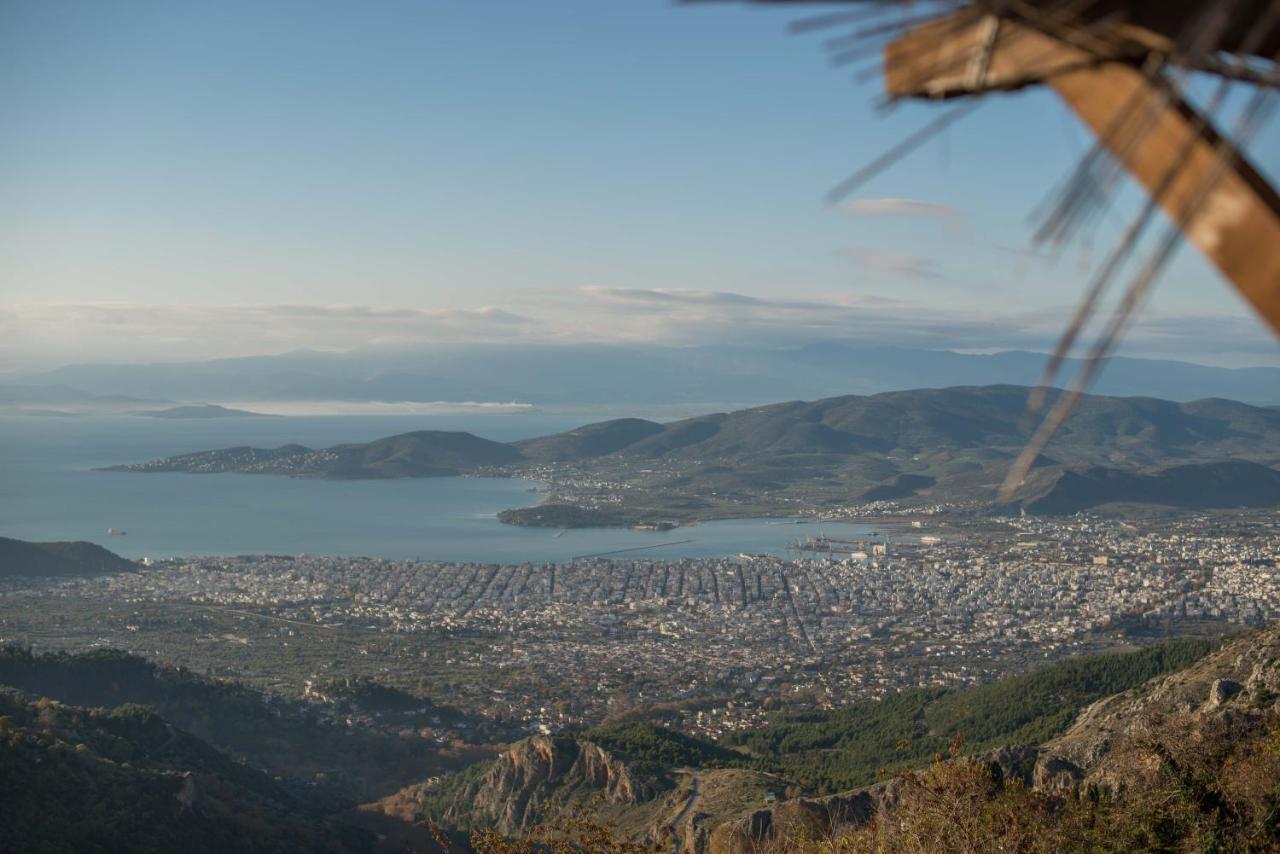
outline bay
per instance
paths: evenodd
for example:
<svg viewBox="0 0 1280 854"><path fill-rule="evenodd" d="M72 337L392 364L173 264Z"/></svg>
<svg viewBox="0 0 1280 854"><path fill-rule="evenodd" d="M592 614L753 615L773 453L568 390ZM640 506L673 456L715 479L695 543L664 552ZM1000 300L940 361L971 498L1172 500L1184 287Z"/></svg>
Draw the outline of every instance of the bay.
<svg viewBox="0 0 1280 854"><path fill-rule="evenodd" d="M536 482L501 478L442 478L364 481L321 481L265 475L144 474L95 471L99 467L240 444L270 448L295 441L312 447L369 440L414 430L462 430L502 442L569 429L600 418L535 412L514 414L369 415L169 420L132 416L0 416L0 535L30 540L88 540L131 558L229 554L302 554L359 555L493 563L566 561L580 556L619 551L618 557L657 558L734 556L741 552L781 554L798 535L816 531L784 520L723 520L658 533L607 528L558 531L504 525L495 519L499 510L537 504ZM823 523L822 532L839 537L865 537L870 529L862 525ZM108 528L126 531L126 536L108 536Z"/></svg>

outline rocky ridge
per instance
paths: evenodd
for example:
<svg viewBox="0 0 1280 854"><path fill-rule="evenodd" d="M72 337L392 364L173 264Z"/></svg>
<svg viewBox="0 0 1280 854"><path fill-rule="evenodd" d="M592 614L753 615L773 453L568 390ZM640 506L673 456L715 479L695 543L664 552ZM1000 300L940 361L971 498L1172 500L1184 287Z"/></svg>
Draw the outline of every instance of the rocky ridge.
<svg viewBox="0 0 1280 854"><path fill-rule="evenodd" d="M602 796L607 804L629 806L652 800L659 792L670 787L656 777L646 776L594 743L569 737L532 736L511 746L496 759L483 776L459 789L443 816L445 821L458 824L481 824L508 835L526 830L543 816L543 808L553 801L563 803L585 796Z"/></svg>
<svg viewBox="0 0 1280 854"><path fill-rule="evenodd" d="M1220 719L1254 717L1269 711L1280 711L1280 625L1244 635L1188 668L1156 679L1142 687L1105 698L1085 708L1066 732L1040 747L1032 781L1038 789L1051 791L1093 786L1115 791L1123 788L1116 766L1119 752L1135 738L1144 738L1151 729L1180 718L1198 727Z"/></svg>
<svg viewBox="0 0 1280 854"><path fill-rule="evenodd" d="M589 741L565 737L534 736L512 746L478 779L455 792L444 818L455 826L488 826L506 835L518 835L543 818L549 805L577 803L631 839L664 844L692 854L743 854L789 840L828 838L893 814L909 782L897 776L871 786L822 797L785 796L786 781L742 769L653 769L612 753ZM974 757L996 788L1011 781L1048 796L1093 790L1123 797L1125 781L1134 777L1134 747L1179 738L1193 739L1231 724L1246 733L1280 711L1280 625L1241 636L1187 668L1087 706L1065 733L1043 744L999 748ZM1152 754L1148 748L1138 761L1150 766ZM776 802L764 797L767 790L781 796Z"/></svg>

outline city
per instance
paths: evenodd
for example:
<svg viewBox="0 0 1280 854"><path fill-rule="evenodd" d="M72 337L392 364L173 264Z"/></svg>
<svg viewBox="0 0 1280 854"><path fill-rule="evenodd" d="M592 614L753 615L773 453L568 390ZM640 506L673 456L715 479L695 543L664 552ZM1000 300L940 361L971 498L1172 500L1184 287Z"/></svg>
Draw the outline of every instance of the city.
<svg viewBox="0 0 1280 854"><path fill-rule="evenodd" d="M480 721L497 733L557 732L633 716L655 717L709 738L762 724L774 708L827 708L916 686L962 686L997 679L1059 657L1128 646L1175 634L1218 634L1280 618L1280 578L1275 571L1280 525L1268 514L1218 514L1141 523L1089 517L954 519L934 534L867 543L865 553L789 559L747 554L734 559L636 560L587 559L560 565L491 565L309 556L210 558L156 561L136 572L67 580L6 579L0 601L0 638L26 638L37 646L103 645L254 680L294 698L335 677L367 676L457 709L473 720L451 738Z"/></svg>

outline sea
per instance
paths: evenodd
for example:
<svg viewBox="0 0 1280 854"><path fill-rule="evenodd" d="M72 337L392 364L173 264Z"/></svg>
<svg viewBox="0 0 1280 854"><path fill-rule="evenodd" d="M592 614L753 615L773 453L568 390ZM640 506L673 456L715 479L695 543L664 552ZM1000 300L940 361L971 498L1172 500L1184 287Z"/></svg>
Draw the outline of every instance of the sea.
<svg viewBox="0 0 1280 854"><path fill-rule="evenodd" d="M868 537L871 527L844 523L799 524L793 518L713 521L662 532L609 529L556 530L510 526L496 521L499 510L538 504L537 482L504 478L439 478L349 481L309 480L270 475L106 472L98 468L191 452L242 445L273 447L295 442L313 447L364 441L415 430L462 430L496 441L511 441L571 429L602 417L506 411L456 414L340 415L173 420L138 416L0 416L0 536L37 541L86 540L130 558L265 554L359 556L491 563L558 562L605 554L619 558L736 557L740 552L784 555L792 542L819 533L842 538Z"/></svg>

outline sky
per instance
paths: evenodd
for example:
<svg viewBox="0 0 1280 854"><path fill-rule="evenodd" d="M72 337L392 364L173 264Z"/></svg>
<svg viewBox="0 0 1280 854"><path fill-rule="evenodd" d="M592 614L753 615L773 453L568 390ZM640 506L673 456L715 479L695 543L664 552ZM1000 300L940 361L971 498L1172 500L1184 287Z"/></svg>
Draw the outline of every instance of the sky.
<svg viewBox="0 0 1280 854"><path fill-rule="evenodd" d="M818 337L852 337L974 350L1050 346L1137 194L1129 190L1096 235L1051 259L1031 250L1032 215L1090 144L1086 133L1052 96L1040 91L990 98L977 112L837 206L824 201L828 189L938 114L936 104L877 109L879 80L858 84L849 68L831 67L817 34L791 34L787 25L807 13L723 3L686 6L662 0L384 0L375 4L329 0L174 2L170 0L3 0L0 17L0 371L87 361L171 361L313 349L520 339L649 341L676 344L738 339L782 346ZM1127 351L1220 364L1280 364L1280 347L1212 268L1186 246L1158 288ZM1257 151L1280 153L1274 132Z"/></svg>

